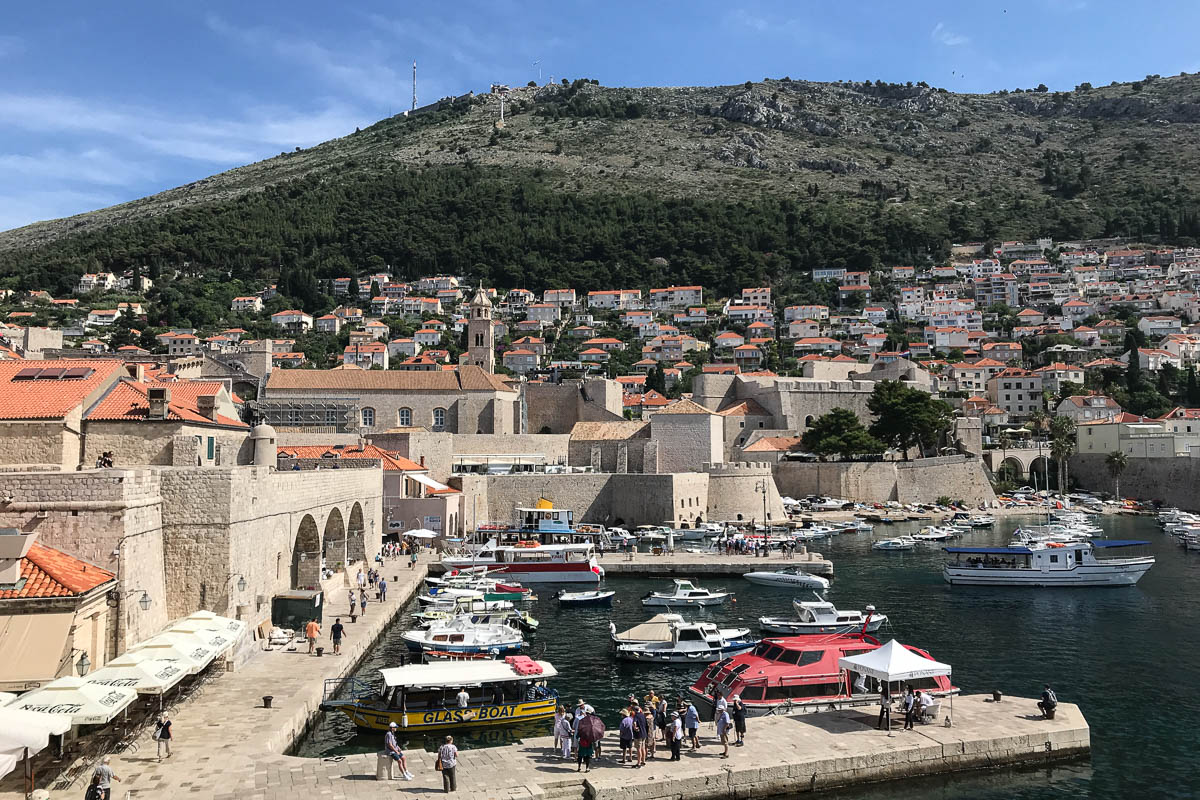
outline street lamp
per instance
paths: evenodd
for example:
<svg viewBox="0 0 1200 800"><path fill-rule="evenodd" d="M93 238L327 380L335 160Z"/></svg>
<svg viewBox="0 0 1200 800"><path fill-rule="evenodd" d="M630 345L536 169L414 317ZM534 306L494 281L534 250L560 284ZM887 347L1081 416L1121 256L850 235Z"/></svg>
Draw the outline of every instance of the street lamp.
<svg viewBox="0 0 1200 800"><path fill-rule="evenodd" d="M239 573L231 577L236 577L237 579L236 590L240 593L245 591L248 585L244 575Z"/></svg>
<svg viewBox="0 0 1200 800"><path fill-rule="evenodd" d="M91 667L91 662L85 650L76 664L77 675L81 678L85 676Z"/></svg>
<svg viewBox="0 0 1200 800"><path fill-rule="evenodd" d="M146 590L143 590L141 597L139 599L138 604L143 611L148 611L152 603L151 598Z"/></svg>

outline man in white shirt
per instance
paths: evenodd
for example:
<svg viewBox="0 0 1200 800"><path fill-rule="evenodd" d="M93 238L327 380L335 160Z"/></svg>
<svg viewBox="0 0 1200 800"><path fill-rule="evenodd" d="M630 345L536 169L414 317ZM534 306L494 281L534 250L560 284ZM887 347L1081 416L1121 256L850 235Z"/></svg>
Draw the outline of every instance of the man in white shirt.
<svg viewBox="0 0 1200 800"><path fill-rule="evenodd" d="M464 688L456 695L459 708L467 708L469 704L470 696L466 689Z"/></svg>

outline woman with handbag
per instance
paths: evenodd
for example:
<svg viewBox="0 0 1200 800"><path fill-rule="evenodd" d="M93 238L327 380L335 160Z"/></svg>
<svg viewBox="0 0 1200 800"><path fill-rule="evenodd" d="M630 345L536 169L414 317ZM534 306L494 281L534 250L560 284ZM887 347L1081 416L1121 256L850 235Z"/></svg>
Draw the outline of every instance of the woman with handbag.
<svg viewBox="0 0 1200 800"><path fill-rule="evenodd" d="M443 780L443 788L446 793L456 791L457 748L453 743L453 736L446 736L445 742L439 749L435 765L435 769L441 772Z"/></svg>
<svg viewBox="0 0 1200 800"><path fill-rule="evenodd" d="M162 759L162 752L165 746L168 759L171 755L171 741L172 739L171 728L172 723L167 712L162 712L155 724L153 737L157 745L157 755L160 762Z"/></svg>

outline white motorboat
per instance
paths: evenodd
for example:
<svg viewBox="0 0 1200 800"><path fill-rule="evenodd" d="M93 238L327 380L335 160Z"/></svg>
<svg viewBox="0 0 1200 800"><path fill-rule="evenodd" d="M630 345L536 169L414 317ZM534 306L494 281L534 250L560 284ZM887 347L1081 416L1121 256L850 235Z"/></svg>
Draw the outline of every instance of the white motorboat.
<svg viewBox="0 0 1200 800"><path fill-rule="evenodd" d="M877 631L887 620L886 615L876 614L873 606L867 606L865 611L839 611L832 603L824 601L803 601L793 600L793 606L796 616L791 618L781 617L762 617L759 621L761 630L771 633L789 635L801 635L867 633Z"/></svg>
<svg viewBox="0 0 1200 800"><path fill-rule="evenodd" d="M615 591L609 590L597 590L577 592L569 592L562 590L557 595L557 599L560 605L569 606L611 606Z"/></svg>
<svg viewBox="0 0 1200 800"><path fill-rule="evenodd" d="M807 588L825 591L829 586L829 582L826 578L808 573L797 567L789 567L774 571L759 571L746 573L742 577L749 582L760 585L790 588Z"/></svg>
<svg viewBox="0 0 1200 800"><path fill-rule="evenodd" d="M968 518L966 522L967 525L972 528L984 528L994 526L995 522L995 518L990 515L976 515Z"/></svg>
<svg viewBox="0 0 1200 800"><path fill-rule="evenodd" d="M958 533L942 526L926 526L917 533L912 535L912 538L918 541L943 541L951 538Z"/></svg>
<svg viewBox="0 0 1200 800"><path fill-rule="evenodd" d="M653 592L646 595L641 601L644 606L706 606L723 604L731 594L723 591L711 591L695 585L692 581L684 579L674 579L674 589L670 592Z"/></svg>
<svg viewBox="0 0 1200 800"><path fill-rule="evenodd" d="M425 605L444 604L451 602L472 601L485 602L484 592L470 589L450 588L439 588L431 590L431 594L417 595L418 602Z"/></svg>
<svg viewBox="0 0 1200 800"><path fill-rule="evenodd" d="M872 545L872 549L884 551L900 551L913 550L917 544L917 540L910 536L899 536L899 537L877 540Z"/></svg>
<svg viewBox="0 0 1200 800"><path fill-rule="evenodd" d="M1031 543L1026 546L944 548L955 557L943 567L944 580L953 585L1022 586L1048 587L1133 586L1155 563L1154 556L1108 557L1110 550L1150 544L1140 540L1092 540L1066 543Z"/></svg>
<svg viewBox="0 0 1200 800"><path fill-rule="evenodd" d="M614 623L609 622L610 637L616 645L655 642L666 642L671 640L671 626L685 622L681 615L673 613L661 613L652 617L647 621L622 632L618 632ZM740 627L736 628L719 628L719 633L725 640L739 640L748 638L751 632L749 628Z"/></svg>
<svg viewBox="0 0 1200 800"><path fill-rule="evenodd" d="M496 654L518 650L525 645L520 630L505 624L474 624L464 617L458 617L443 623L436 624L427 629L416 629L407 631L400 636L411 651L435 650L454 653L489 653Z"/></svg>
<svg viewBox="0 0 1200 800"><path fill-rule="evenodd" d="M830 526L845 532L862 533L868 533L873 531L874 527L872 524L861 520L849 520L851 521L837 522L830 523Z"/></svg>
<svg viewBox="0 0 1200 800"><path fill-rule="evenodd" d="M618 644L616 651L618 658L631 661L649 663L684 664L708 663L753 649L758 643L758 639L727 639L715 624L700 622L671 622L669 626L671 638L666 641Z"/></svg>

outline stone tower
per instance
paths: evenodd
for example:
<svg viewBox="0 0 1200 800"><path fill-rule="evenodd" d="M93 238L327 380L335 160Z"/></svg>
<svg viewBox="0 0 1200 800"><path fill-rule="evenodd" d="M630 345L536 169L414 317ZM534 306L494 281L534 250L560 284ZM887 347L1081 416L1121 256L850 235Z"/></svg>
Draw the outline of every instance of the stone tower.
<svg viewBox="0 0 1200 800"><path fill-rule="evenodd" d="M469 318L467 332L468 363L479 366L489 373L495 372L495 347L492 315L493 307L488 294L481 285L476 290L469 303Z"/></svg>

